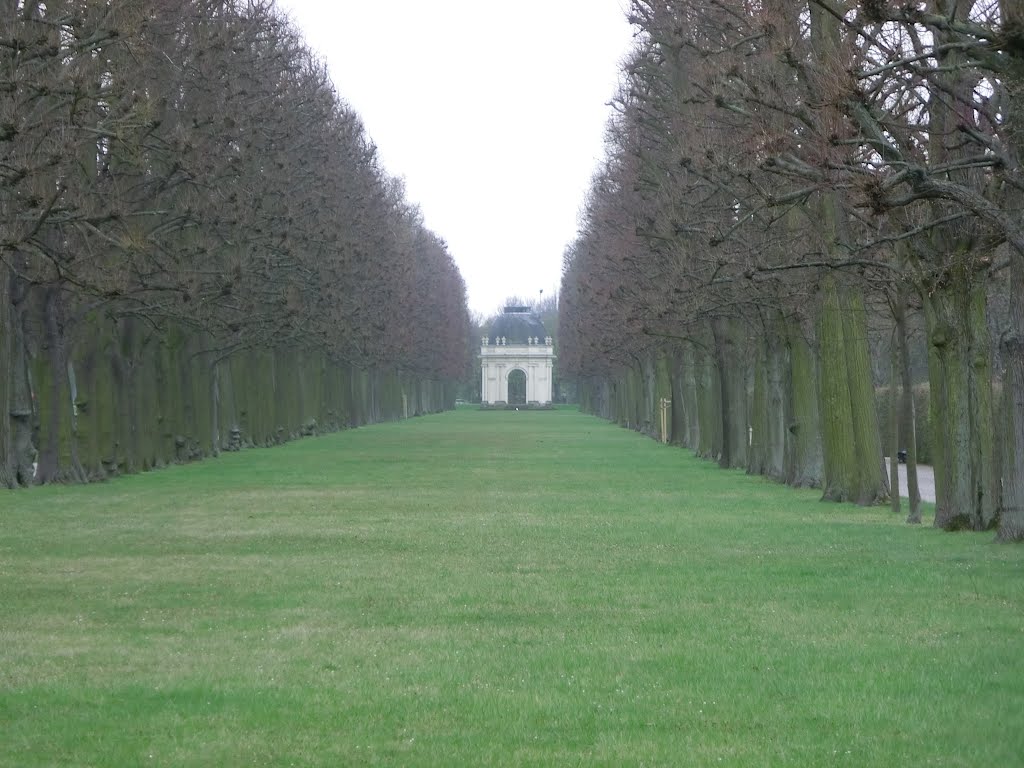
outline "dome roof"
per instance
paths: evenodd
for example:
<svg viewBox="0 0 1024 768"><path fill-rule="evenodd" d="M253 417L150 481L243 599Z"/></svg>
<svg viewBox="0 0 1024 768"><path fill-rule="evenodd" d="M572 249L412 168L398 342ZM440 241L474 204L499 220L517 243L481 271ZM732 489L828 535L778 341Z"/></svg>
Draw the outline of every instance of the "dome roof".
<svg viewBox="0 0 1024 768"><path fill-rule="evenodd" d="M504 336L507 344L527 344L529 338L536 337L540 339L542 344L548 334L543 324L537 315L533 313L530 307L522 306L511 306L505 308L503 313L492 323L489 333L491 341Z"/></svg>

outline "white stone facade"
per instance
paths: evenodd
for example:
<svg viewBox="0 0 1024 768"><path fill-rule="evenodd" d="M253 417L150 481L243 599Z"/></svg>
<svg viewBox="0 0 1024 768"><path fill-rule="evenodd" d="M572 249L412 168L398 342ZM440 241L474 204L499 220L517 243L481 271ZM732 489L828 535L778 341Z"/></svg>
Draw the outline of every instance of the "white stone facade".
<svg viewBox="0 0 1024 768"><path fill-rule="evenodd" d="M553 367L554 357L552 339L548 337L530 337L527 344L507 344L504 337L495 338L483 337L481 341L481 353L482 384L481 389L482 405L488 406L509 404L509 375L518 370L525 374L526 386L525 405L550 405L552 401Z"/></svg>

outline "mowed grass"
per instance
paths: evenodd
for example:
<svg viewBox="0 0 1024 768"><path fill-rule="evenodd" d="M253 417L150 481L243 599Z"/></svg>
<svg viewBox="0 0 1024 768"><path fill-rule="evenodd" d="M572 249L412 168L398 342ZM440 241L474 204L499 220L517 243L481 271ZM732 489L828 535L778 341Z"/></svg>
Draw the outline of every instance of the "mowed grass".
<svg viewBox="0 0 1024 768"><path fill-rule="evenodd" d="M0 766L373 766L627 766L1024 766L1024 547L994 545L991 534L948 534L904 525L884 508L859 509L725 470L573 410L534 413L464 411L385 424L86 487L50 487L0 495Z"/></svg>

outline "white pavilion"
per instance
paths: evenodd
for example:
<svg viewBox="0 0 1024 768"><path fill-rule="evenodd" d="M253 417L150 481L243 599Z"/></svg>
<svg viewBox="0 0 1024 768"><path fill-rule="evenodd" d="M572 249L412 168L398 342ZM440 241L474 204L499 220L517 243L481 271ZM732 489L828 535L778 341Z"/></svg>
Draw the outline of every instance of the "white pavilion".
<svg viewBox="0 0 1024 768"><path fill-rule="evenodd" d="M508 306L491 327L489 335L481 338L481 406L485 408L520 407L550 407L552 402L553 368L554 356L552 338L547 333L538 316L527 306Z"/></svg>

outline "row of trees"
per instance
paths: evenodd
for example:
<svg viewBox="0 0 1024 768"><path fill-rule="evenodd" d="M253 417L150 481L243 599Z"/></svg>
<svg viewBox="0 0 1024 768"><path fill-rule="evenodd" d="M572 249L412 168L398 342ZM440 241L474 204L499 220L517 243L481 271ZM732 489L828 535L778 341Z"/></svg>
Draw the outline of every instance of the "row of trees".
<svg viewBox="0 0 1024 768"><path fill-rule="evenodd" d="M826 498L870 504L888 497L868 340L868 320L884 317L892 331L894 413L902 434L885 449L905 446L916 461L908 318L921 313L926 331L933 459L937 486L936 525L949 529L998 527L1001 539L1024 539L1024 222L1023 216L1024 9L1017 0L929 0L898 4L836 0L632 0L630 15L638 43L625 65L603 167L594 180L579 237L567 252L562 289L561 365L581 380L584 405L624 421L651 422L658 399L672 398L672 438L730 467L740 466L794 485L821 486ZM920 521L916 485L911 481L911 521Z"/></svg>
<svg viewBox="0 0 1024 768"><path fill-rule="evenodd" d="M243 442L270 442L270 434L299 432L319 415L338 426L393 413L443 407L455 392L445 385L463 376L469 325L464 284L442 240L426 228L399 181L386 175L357 115L337 96L324 68L269 0L0 0L0 482L11 485L33 481L30 465L38 450L38 482L141 466L171 458L124 436L152 429L197 446L192 454L217 453L251 411L225 405L245 390L262 402L299 376L310 403L303 414L292 396L282 397L263 434L242 435ZM89 408L109 435L86 462L79 421ZM391 380L389 412L375 390Z"/></svg>

